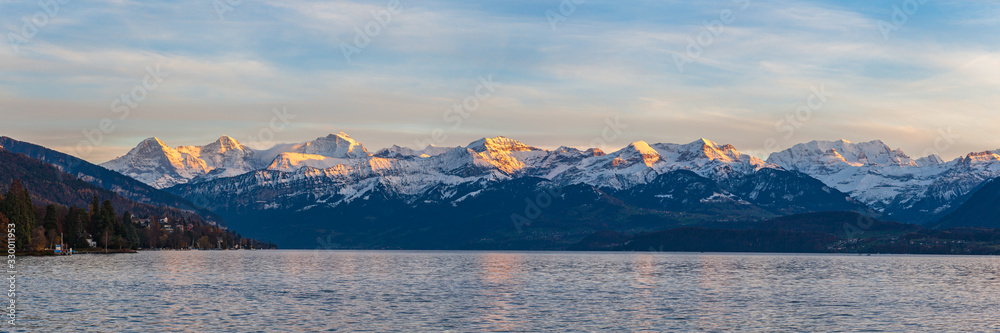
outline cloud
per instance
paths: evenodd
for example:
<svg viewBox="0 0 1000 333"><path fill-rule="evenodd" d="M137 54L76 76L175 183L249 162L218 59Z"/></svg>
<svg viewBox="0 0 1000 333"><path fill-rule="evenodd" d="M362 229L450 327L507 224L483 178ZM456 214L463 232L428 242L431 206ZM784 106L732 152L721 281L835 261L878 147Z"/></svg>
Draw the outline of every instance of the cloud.
<svg viewBox="0 0 1000 333"><path fill-rule="evenodd" d="M736 8L733 1L615 3L603 1L585 1L553 31L545 11L559 11L559 2L512 1L495 4L442 1L401 2L404 9L350 62L345 60L340 45L353 42L356 30L375 20L370 12L384 10L388 1L245 1L220 19L210 2L189 0L174 2L72 2L16 55L5 46L0 55L0 100L5 118L0 131L51 147L72 147L103 118L111 116L110 103L142 81L148 66L161 65L171 76L129 118L122 120L90 159L98 163L124 153L144 137L157 136L175 145L208 143L222 134L248 138L268 122L272 108L288 107L297 118L276 141L302 142L332 132L346 131L373 149L394 144L409 145L445 125L444 112L474 92L479 77L493 75L502 87L441 144L462 145L483 136L508 135L542 147L588 146L601 132L605 118L617 116L631 125L614 144L623 146L632 141L687 142L704 137L750 151L763 151L763 140L777 135L774 124L803 104L814 87L823 86L835 95L780 147L815 139L884 140L918 156L942 128L952 127L963 136L946 157L1000 146L988 133L999 123L995 111L1000 60L995 22L983 13L996 13L996 6L949 2L929 4L886 41L875 24L891 15L891 4L808 1L753 2L680 73L673 62L721 11ZM0 4L0 28L13 31L22 17L37 10L32 3Z"/></svg>

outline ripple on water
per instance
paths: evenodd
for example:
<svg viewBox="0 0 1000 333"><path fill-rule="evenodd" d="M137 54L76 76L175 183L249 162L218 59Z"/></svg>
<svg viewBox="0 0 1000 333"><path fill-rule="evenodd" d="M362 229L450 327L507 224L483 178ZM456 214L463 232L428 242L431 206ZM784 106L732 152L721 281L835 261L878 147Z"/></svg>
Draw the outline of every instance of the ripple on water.
<svg viewBox="0 0 1000 333"><path fill-rule="evenodd" d="M20 323L31 331L437 331L444 330L477 331L660 331L664 330L751 331L1000 331L1000 261L995 257L787 255L575 253L316 251L168 251L121 255L26 258L19 262L22 285Z"/></svg>

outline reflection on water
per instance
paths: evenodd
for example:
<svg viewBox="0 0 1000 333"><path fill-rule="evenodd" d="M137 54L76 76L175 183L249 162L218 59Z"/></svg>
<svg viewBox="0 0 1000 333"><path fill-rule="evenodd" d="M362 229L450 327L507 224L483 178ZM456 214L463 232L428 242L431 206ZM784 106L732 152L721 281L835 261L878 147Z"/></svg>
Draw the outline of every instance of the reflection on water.
<svg viewBox="0 0 1000 333"><path fill-rule="evenodd" d="M484 313L484 321L497 330L504 331L523 331L527 328L517 326L517 321L510 319L522 317L517 309L524 301L518 299L521 290L519 281L524 275L521 262L524 258L524 254L508 253L484 253L479 256L479 274L481 278L482 291L484 292L485 300L481 306ZM453 297L461 297L461 295L453 295Z"/></svg>
<svg viewBox="0 0 1000 333"><path fill-rule="evenodd" d="M668 331L672 330L825 331L1000 331L1000 259L993 257L769 255L584 253L303 251L186 251L182 252L146 252L130 255L81 255L69 257L24 258L19 262L21 275L20 326L27 331L139 331L459 331Z"/></svg>

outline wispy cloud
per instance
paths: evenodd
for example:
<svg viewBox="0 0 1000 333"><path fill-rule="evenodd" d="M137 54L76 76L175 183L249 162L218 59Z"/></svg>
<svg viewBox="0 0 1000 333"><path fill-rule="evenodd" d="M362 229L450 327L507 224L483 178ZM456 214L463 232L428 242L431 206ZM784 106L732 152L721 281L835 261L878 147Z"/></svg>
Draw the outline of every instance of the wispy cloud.
<svg viewBox="0 0 1000 333"><path fill-rule="evenodd" d="M602 119L615 114L632 125L622 135L621 146L635 140L685 142L704 136L749 151L762 151L764 139L775 136L774 123L803 103L813 86L823 85L836 95L782 146L813 139L883 140L917 155L932 142L939 127L953 127L963 137L946 156L1000 147L990 130L1000 124L996 115L1000 54L996 4L987 2L930 2L887 41L877 29L878 20L890 20L894 1L864 2L805 1L751 2L682 74L671 59L735 1L585 2L553 31L544 12L559 9L559 1L514 1L498 3L400 0L403 9L364 51L347 63L340 50L388 1L244 1L220 19L210 2L187 0L172 2L119 1L69 3L15 55L5 42L0 49L0 104L3 109L2 134L55 147L73 147L101 118L111 116L110 102L142 80L146 66L161 64L170 79L117 128L89 159L98 163L124 153L143 137L160 136L172 144L205 144L223 133L240 138L260 129L274 106L286 106L299 116L278 141L303 141L331 132L346 131L372 148L411 143L444 124L443 113L472 92L479 76L493 75L502 87L456 130L450 132L444 145L461 145L482 136L509 135L546 148L566 144L586 146L603 127ZM19 31L22 20L40 9L35 1L0 2L0 30Z"/></svg>

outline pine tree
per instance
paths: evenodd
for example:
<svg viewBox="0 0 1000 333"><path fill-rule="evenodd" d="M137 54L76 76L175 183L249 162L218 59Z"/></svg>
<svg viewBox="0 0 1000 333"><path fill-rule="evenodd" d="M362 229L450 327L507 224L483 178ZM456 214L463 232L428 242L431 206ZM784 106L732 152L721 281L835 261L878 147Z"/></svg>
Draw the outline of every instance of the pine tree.
<svg viewBox="0 0 1000 333"><path fill-rule="evenodd" d="M16 247L24 249L31 241L31 234L37 223L32 202L28 191L24 188L19 179L15 179L7 193L3 203L4 212L10 223L14 223L16 230L15 234L16 238Z"/></svg>
<svg viewBox="0 0 1000 333"><path fill-rule="evenodd" d="M47 205L41 226L46 239L48 240L47 248L53 248L60 240L59 235L60 231L59 224L59 219L57 216L57 209L55 205Z"/></svg>
<svg viewBox="0 0 1000 333"><path fill-rule="evenodd" d="M58 224L57 210L55 205L46 205L46 211L45 216L43 220L43 226L46 231L52 230L59 231Z"/></svg>
<svg viewBox="0 0 1000 333"><path fill-rule="evenodd" d="M89 218L88 213L83 209L79 209L77 213L78 215L77 220L80 225L79 226L81 233L76 243L78 247L83 248L89 248L90 244L87 241L87 235L84 231L83 224L87 222ZM96 237L96 235L90 234L90 237Z"/></svg>
<svg viewBox="0 0 1000 333"><path fill-rule="evenodd" d="M111 231L112 237L117 236L123 235L124 231L120 222L115 214L114 209L110 200L105 200L102 204L101 208L101 212L102 222L104 228ZM113 242L112 245L116 245Z"/></svg>
<svg viewBox="0 0 1000 333"><path fill-rule="evenodd" d="M75 207L71 207L65 219L64 241L71 247L80 248L87 248L83 233L82 221L86 220L87 216L85 211Z"/></svg>

